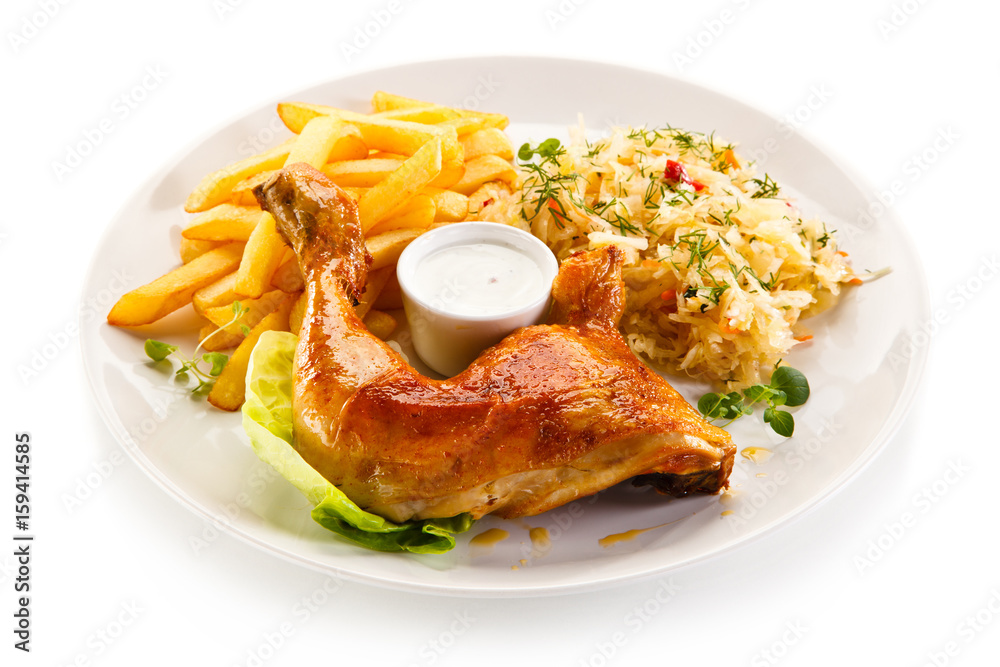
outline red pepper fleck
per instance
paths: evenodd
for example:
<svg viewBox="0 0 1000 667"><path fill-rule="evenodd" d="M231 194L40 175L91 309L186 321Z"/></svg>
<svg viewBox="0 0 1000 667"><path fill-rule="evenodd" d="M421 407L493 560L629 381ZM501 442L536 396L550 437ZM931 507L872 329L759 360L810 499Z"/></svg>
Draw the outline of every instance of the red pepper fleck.
<svg viewBox="0 0 1000 667"><path fill-rule="evenodd" d="M688 175L684 166L678 162L673 160L667 160L664 174L665 180L678 182L682 181L686 182L690 180Z"/></svg>
<svg viewBox="0 0 1000 667"><path fill-rule="evenodd" d="M667 160L666 167L664 171L664 177L667 181L675 184L680 183L684 183L692 186L697 193L703 190L706 186L699 182L692 179L688 173L684 165L674 160Z"/></svg>
<svg viewBox="0 0 1000 667"><path fill-rule="evenodd" d="M668 313L674 313L677 309L676 290L672 289L667 289L661 293L660 297L662 301L658 308L663 312Z"/></svg>

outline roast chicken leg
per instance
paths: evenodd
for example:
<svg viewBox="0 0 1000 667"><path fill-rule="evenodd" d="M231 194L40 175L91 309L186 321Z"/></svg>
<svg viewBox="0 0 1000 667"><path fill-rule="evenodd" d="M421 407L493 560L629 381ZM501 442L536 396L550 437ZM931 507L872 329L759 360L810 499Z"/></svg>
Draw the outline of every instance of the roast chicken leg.
<svg viewBox="0 0 1000 667"><path fill-rule="evenodd" d="M507 518L534 515L632 478L674 495L718 491L726 485L736 451L726 431L708 424L669 384L634 356L616 328L623 309L622 253L613 246L565 259L553 284L553 307L547 324L519 329L478 357L469 368L448 381L423 377L389 346L371 334L354 314L352 300L361 294L370 262L353 201L319 171L300 163L278 172L254 191L263 209L273 214L281 233L296 253L307 286L307 308L294 361L294 432L296 449L309 464L363 508L395 521L453 516L467 511L477 518L490 513Z"/></svg>

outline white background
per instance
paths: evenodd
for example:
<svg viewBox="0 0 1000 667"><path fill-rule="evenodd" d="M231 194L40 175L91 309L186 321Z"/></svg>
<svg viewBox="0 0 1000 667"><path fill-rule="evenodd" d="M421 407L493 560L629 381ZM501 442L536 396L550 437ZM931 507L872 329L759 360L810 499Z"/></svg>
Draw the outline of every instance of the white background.
<svg viewBox="0 0 1000 667"><path fill-rule="evenodd" d="M0 518L13 514L13 434L27 430L33 438L32 653L13 650L14 560L7 545L0 552L0 663L40 665L99 664L300 665L319 659L340 664L547 664L868 665L987 665L1000 655L1000 552L993 486L1000 455L991 422L996 415L997 193L996 84L1000 63L995 31L1000 12L993 3L896 1L813 3L784 0L692 2L360 2L192 0L156 4L106 0L75 2L8 0L0 11L4 206L0 220L3 332ZM922 387L907 421L874 463L839 494L804 518L730 554L673 573L677 593L661 605L651 581L564 597L512 600L428 597L345 582L327 596L322 577L223 535L198 554L189 543L205 524L169 497L128 460L99 417L90 396L75 336L83 276L103 230L132 191L190 141L267 100L345 74L418 60L508 54L585 58L652 69L716 89L781 118L792 113L801 130L883 192L905 224L927 271L932 307L948 321L935 331ZM80 166L60 178L53 165L109 115L117 120ZM160 72L142 102L123 119L110 113L116 98L142 84L149 71ZM84 502L67 508L65 497L107 461L116 462ZM59 347L34 375L24 373L36 352ZM357 31L380 15L386 25L364 42ZM306 614L301 601L312 597L322 603Z"/></svg>

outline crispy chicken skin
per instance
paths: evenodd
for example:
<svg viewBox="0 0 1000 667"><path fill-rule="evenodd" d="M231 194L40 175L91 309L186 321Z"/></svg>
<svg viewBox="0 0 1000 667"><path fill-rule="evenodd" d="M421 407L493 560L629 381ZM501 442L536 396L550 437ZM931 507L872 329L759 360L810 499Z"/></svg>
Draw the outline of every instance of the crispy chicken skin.
<svg viewBox="0 0 1000 667"><path fill-rule="evenodd" d="M553 307L547 324L519 329L481 355L463 373L444 381L422 376L390 347L369 332L353 312L352 300L361 293L370 261L352 200L320 172L302 163L283 169L254 191L297 255L306 283L308 304L294 361L294 421L296 448L305 460L362 507L395 521L453 516L466 511L477 517L490 513L507 518L534 515L633 477L676 496L695 491L715 492L725 487L736 450L726 432L706 422L671 386L634 356L616 328L623 309L622 253L613 246L576 255L564 261L553 286Z"/></svg>

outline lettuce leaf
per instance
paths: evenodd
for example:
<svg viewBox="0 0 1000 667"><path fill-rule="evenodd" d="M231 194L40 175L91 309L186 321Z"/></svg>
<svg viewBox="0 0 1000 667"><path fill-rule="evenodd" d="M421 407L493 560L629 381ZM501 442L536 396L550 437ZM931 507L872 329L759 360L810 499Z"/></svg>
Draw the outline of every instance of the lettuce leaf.
<svg viewBox="0 0 1000 667"><path fill-rule="evenodd" d="M314 506L311 517L323 527L355 543L374 550L395 552L406 551L417 553L444 553L455 546L454 534L468 530L474 522L470 514L463 514L452 518L415 521L398 524L363 510L304 461L293 447L292 365L298 337L290 333L270 331L262 334L252 353L247 373L246 400L242 408L244 428L258 457L300 490Z"/></svg>

